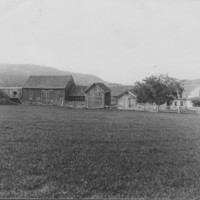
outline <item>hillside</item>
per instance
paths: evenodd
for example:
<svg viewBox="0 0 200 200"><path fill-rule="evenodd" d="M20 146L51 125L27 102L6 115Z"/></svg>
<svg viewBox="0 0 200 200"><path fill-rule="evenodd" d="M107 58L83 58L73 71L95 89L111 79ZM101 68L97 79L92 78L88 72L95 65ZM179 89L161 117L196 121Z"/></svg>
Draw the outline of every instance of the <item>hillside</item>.
<svg viewBox="0 0 200 200"><path fill-rule="evenodd" d="M111 90L113 96L117 96L126 90L131 88L134 86L132 85L124 85L116 83L110 83L103 80L97 76L89 74L74 73L72 72L59 70L51 67L37 65L25 64L19 65L21 64L0 64L0 87L22 87L25 82L30 75L72 75L77 85L89 85L95 82L101 82L106 83ZM184 96L186 96L195 88L199 86L200 86L200 79L196 79L194 80L186 80L184 81L184 85L185 89Z"/></svg>
<svg viewBox="0 0 200 200"><path fill-rule="evenodd" d="M75 73L67 71L63 71L50 67L35 65L25 64L27 65L11 64L0 64L0 87L7 87L11 86L22 87L25 82L30 75L72 75L77 85L89 85L95 82L102 82L106 83L102 79L94 75L86 74Z"/></svg>

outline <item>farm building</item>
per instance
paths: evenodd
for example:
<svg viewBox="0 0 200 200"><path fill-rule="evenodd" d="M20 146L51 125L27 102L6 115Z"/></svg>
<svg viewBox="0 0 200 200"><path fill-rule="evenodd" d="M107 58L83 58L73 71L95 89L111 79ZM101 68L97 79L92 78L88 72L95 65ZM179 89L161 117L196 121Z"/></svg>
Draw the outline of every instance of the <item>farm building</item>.
<svg viewBox="0 0 200 200"><path fill-rule="evenodd" d="M18 99L19 101L22 97L22 88L20 87L0 87L0 91L6 95L12 100L13 98L13 100Z"/></svg>
<svg viewBox="0 0 200 200"><path fill-rule="evenodd" d="M86 103L86 107L89 108L103 108L107 106L110 106L111 102L111 92L109 88L104 84L102 83L94 83L85 91Z"/></svg>
<svg viewBox="0 0 200 200"><path fill-rule="evenodd" d="M63 105L65 101L69 101L69 98L70 90L75 84L72 76L67 75L65 76L30 76L22 89L23 103L33 104L31 103L38 104L48 104Z"/></svg>
<svg viewBox="0 0 200 200"><path fill-rule="evenodd" d="M69 97L69 101L65 101L65 105L66 107L77 108L84 108L86 107L85 96L85 92L88 87L89 86L73 86L70 90Z"/></svg>
<svg viewBox="0 0 200 200"><path fill-rule="evenodd" d="M129 89L127 90L118 96L117 103L117 107L120 109L130 109L136 106L137 106L137 98L133 91L134 90Z"/></svg>
<svg viewBox="0 0 200 200"><path fill-rule="evenodd" d="M85 92L88 87L89 86L73 86L70 90L69 97L69 101L85 101Z"/></svg>
<svg viewBox="0 0 200 200"><path fill-rule="evenodd" d="M111 104L113 105L117 105L118 97L125 91L131 88L131 86L121 85L116 85L112 86L112 85L109 87L111 91Z"/></svg>
<svg viewBox="0 0 200 200"><path fill-rule="evenodd" d="M170 108L174 109L172 108L183 107L187 107L189 108L194 106L193 102L190 99L191 94L190 96L190 94L194 93L193 90L194 92L196 87L192 85L187 85L189 86L185 86L182 95L181 95L176 99L171 102Z"/></svg>

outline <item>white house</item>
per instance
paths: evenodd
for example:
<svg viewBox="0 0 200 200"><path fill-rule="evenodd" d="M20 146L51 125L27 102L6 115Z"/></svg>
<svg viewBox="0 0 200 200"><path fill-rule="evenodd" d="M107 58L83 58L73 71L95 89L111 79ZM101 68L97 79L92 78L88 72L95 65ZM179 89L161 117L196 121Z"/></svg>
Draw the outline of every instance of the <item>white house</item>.
<svg viewBox="0 0 200 200"><path fill-rule="evenodd" d="M193 102L192 103L191 99L188 98L191 93L196 87L193 85L188 85L184 87L184 90L181 96L180 96L176 99L173 101L172 102L171 106L169 107L174 108L183 107L187 107L189 108L194 107Z"/></svg>
<svg viewBox="0 0 200 200"><path fill-rule="evenodd" d="M133 91L134 90L129 89L127 90L118 96L117 101L117 107L120 109L130 109L136 106L137 104L137 100L136 96Z"/></svg>

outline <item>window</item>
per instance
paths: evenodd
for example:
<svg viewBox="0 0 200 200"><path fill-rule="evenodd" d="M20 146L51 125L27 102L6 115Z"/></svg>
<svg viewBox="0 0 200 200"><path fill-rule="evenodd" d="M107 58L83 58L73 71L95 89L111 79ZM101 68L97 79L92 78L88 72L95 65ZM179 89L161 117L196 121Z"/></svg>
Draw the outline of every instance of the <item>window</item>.
<svg viewBox="0 0 200 200"><path fill-rule="evenodd" d="M175 100L174 105L177 106L177 102Z"/></svg>
<svg viewBox="0 0 200 200"><path fill-rule="evenodd" d="M181 106L183 106L183 102L181 100L180 105Z"/></svg>

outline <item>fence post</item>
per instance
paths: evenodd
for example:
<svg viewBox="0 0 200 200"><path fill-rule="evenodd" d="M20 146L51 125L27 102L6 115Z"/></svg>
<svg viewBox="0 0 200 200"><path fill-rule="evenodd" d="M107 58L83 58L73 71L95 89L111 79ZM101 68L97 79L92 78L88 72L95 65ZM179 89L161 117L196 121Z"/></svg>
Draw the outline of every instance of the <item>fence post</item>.
<svg viewBox="0 0 200 200"><path fill-rule="evenodd" d="M178 114L180 114L180 106L178 106Z"/></svg>

